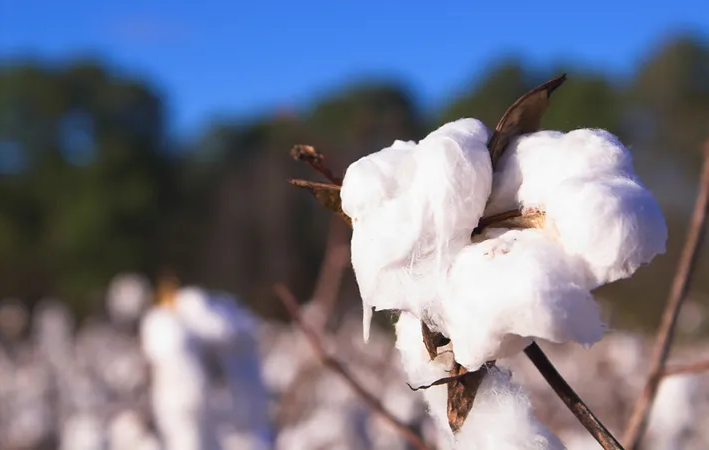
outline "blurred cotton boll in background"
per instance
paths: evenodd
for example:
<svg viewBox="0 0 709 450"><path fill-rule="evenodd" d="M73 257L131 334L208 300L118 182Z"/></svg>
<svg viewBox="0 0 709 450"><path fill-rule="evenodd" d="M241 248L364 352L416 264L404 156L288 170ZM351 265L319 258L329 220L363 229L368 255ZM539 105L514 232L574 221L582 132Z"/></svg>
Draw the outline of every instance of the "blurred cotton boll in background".
<svg viewBox="0 0 709 450"><path fill-rule="evenodd" d="M106 295L106 304L109 315L112 321L118 325L127 326L135 323L150 304L152 293L151 285L149 281L146 277L139 274L131 273L119 274L111 280Z"/></svg>

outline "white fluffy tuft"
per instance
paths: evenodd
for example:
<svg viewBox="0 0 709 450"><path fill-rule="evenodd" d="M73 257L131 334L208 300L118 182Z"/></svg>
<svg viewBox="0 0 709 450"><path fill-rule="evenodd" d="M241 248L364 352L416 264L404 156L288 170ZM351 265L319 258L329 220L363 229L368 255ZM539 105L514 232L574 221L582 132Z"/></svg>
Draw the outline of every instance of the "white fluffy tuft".
<svg viewBox="0 0 709 450"><path fill-rule="evenodd" d="M579 129L565 134L554 131L544 131L522 136L511 142L496 171L492 195L486 211L487 215L518 208L545 210L547 215L547 229L556 234L565 250L585 260L588 272L587 287L592 289L606 283L631 276L639 267L650 262L656 255L664 253L667 236L667 228L661 212L653 196L638 180L633 170L631 154L615 136L603 130Z"/></svg>
<svg viewBox="0 0 709 450"><path fill-rule="evenodd" d="M449 288L444 305L446 329L444 333L454 342L456 360L470 370L475 370L488 360L511 356L529 345L531 336L555 342L575 341L587 346L601 339L604 331L598 307L589 291L579 283L578 266L542 230L494 230L485 234L487 240L467 247L458 256L449 274Z"/></svg>
<svg viewBox="0 0 709 450"><path fill-rule="evenodd" d="M474 406L461 429L455 436L449 427L447 413L447 389L445 385L432 387L421 392L436 425L442 442L455 449L506 449L555 450L564 448L560 441L545 427L533 415L529 399L519 386L512 384L510 372L495 368L488 372L476 395ZM397 339L396 344L401 356L401 360L410 383L415 386L427 384L449 375L448 371L453 365L452 354L447 347L439 350L439 355L432 362L423 344L420 322L414 315L402 313L396 325Z"/></svg>
<svg viewBox="0 0 709 450"><path fill-rule="evenodd" d="M495 367L489 370L480 386L472 409L463 425L456 436L456 449L497 450L562 450L566 448L558 438L554 435L534 416L529 398L520 387L511 382L511 372Z"/></svg>
<svg viewBox="0 0 709 450"><path fill-rule="evenodd" d="M482 215L492 184L491 162L486 146L490 132L476 119L462 119L448 124L433 132L416 145L398 142L393 146L360 159L347 168L341 194L343 211L353 219L352 261L365 308L407 310L436 324L436 319L428 313L446 268L456 253L468 243L470 233ZM366 339L369 324L365 311L364 335Z"/></svg>

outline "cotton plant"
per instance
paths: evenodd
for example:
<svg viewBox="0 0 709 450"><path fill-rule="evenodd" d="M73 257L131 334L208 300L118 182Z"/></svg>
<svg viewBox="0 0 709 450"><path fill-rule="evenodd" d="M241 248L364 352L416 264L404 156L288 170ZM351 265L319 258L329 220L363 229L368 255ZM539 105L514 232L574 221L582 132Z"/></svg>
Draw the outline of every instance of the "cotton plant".
<svg viewBox="0 0 709 450"><path fill-rule="evenodd" d="M496 360L520 353L534 341L573 342L589 347L603 338L605 327L591 289L627 277L665 251L667 227L656 201L634 172L631 153L617 138L605 130L579 129L568 133L537 130L551 93L566 80L561 76L528 93L510 108L493 133L479 120L466 117L444 125L418 142L395 141L391 146L357 160L347 168L341 187L296 181L295 185L308 188L324 204L349 220L353 229L351 245L352 263L363 302L363 334L366 342L373 310L392 310L401 312L397 328L397 344L411 385L423 386L430 413L452 448L515 448L548 449L565 448L532 414L528 397L512 382L510 374L494 365ZM323 157L309 147L297 147L294 154L320 170L324 167Z"/></svg>

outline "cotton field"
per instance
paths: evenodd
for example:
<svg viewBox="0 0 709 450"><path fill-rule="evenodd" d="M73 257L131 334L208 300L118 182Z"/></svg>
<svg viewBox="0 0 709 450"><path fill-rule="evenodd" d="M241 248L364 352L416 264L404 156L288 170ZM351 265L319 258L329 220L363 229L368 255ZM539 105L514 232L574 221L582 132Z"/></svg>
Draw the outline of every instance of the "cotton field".
<svg viewBox="0 0 709 450"><path fill-rule="evenodd" d="M0 447L4 450L36 449L107 450L188 449L407 449L406 441L363 402L340 376L323 366L303 335L296 326L261 321L233 297L196 288L159 287L155 293L146 279L133 273L117 276L106 293L106 317L95 317L78 324L58 299L47 299L30 312L13 299L3 300L0 307L2 350L0 354ZM569 383L613 432L620 433L630 407L643 383L649 344L643 336L613 330L589 351L573 343L565 346L544 345L544 349ZM321 335L328 349L396 418L416 429L433 448L446 449L450 444L427 415L422 397L408 388L392 332L373 325L367 345L361 339L361 316L356 311ZM709 447L709 375L680 375L667 378L662 384L643 449L701 449ZM535 415L570 449L600 448L563 405L528 360L519 355L499 364L511 370L512 378L527 393L520 406L529 401ZM671 361L688 362L709 358L704 344L678 345ZM473 414L468 418L480 427L505 425L505 414L497 420ZM318 303L303 306L304 320L317 324L321 319ZM690 331L697 318L692 313L680 322ZM495 402L494 395L479 402Z"/></svg>

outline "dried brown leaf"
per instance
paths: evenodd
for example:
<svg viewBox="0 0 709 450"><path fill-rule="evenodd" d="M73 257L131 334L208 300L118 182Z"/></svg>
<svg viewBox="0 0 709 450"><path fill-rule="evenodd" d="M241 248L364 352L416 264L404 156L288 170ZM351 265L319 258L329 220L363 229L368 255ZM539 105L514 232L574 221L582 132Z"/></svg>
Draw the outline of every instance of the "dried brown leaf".
<svg viewBox="0 0 709 450"><path fill-rule="evenodd" d="M507 110L498 124L488 145L494 167L504 152L510 140L519 135L539 130L541 119L549 104L550 95L566 80L566 73L533 89L521 97Z"/></svg>
<svg viewBox="0 0 709 450"><path fill-rule="evenodd" d="M459 431L465 421L471 410L478 390L487 372L495 363L491 362L485 364L482 368L472 372L468 372L465 368L457 363L454 365L452 378L448 383L447 415L450 428L455 433Z"/></svg>
<svg viewBox="0 0 709 450"><path fill-rule="evenodd" d="M442 347L446 345L451 341L447 338L441 333L431 331L425 323L421 320L421 326L424 344L429 355L432 361L434 359L438 356L438 347Z"/></svg>
<svg viewBox="0 0 709 450"><path fill-rule="evenodd" d="M314 182L306 180L294 179L290 180L290 182L294 186L306 189L317 199L319 203L337 214L344 219L351 228L352 226L351 219L342 211L340 193L341 187L336 185Z"/></svg>

